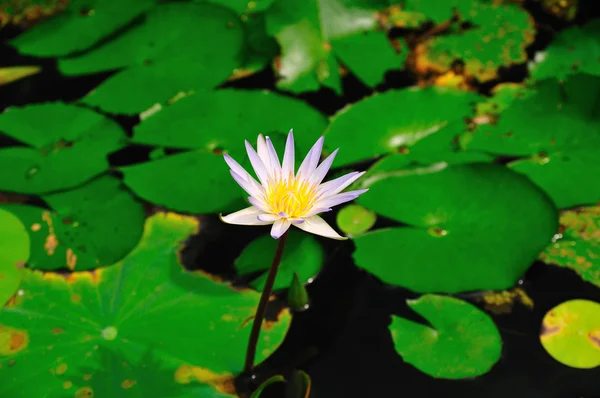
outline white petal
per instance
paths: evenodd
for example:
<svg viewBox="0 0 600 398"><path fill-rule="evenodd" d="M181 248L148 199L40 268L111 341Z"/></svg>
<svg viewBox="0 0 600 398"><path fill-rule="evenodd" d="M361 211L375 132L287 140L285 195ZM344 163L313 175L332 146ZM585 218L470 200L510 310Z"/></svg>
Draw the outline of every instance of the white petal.
<svg viewBox="0 0 600 398"><path fill-rule="evenodd" d="M225 161L232 171L233 171L241 177L246 180L249 179L246 177L250 176L248 172L236 161L230 156L227 153L223 154L224 158Z"/></svg>
<svg viewBox="0 0 600 398"><path fill-rule="evenodd" d="M359 178L366 173L364 172L353 172L340 177L322 184L319 188L320 193L324 196L330 196L336 194L340 192Z"/></svg>
<svg viewBox="0 0 600 398"><path fill-rule="evenodd" d="M277 215L270 213L264 213L266 214L262 214L258 215L258 219L261 221L272 223L281 218Z"/></svg>
<svg viewBox="0 0 600 398"><path fill-rule="evenodd" d="M294 145L293 130L290 130L286 142L285 150L283 158L282 167L282 175L284 179L290 178L289 176L294 174L295 170Z"/></svg>
<svg viewBox="0 0 600 398"><path fill-rule="evenodd" d="M308 178L316 168L320 157L324 141L324 137L322 135L313 146L303 161L298 171L298 175L302 175L304 178Z"/></svg>
<svg viewBox="0 0 600 398"><path fill-rule="evenodd" d="M320 200L315 203L314 206L320 208L324 208L333 207L343 203L351 201L357 198L361 194L369 190L367 188L362 190L350 191L331 196Z"/></svg>
<svg viewBox="0 0 600 398"><path fill-rule="evenodd" d="M258 221L258 215L263 213L260 210L253 206L247 208L233 213L225 216L220 215L221 220L226 223L232 224L243 225L265 225L272 224L269 222Z"/></svg>
<svg viewBox="0 0 600 398"><path fill-rule="evenodd" d="M250 182L246 180L241 176L237 174L234 170L230 170L230 174L234 179L249 195L254 196L260 197L262 194L262 188L254 181L255 185ZM255 180L250 176L248 177Z"/></svg>
<svg viewBox="0 0 600 398"><path fill-rule="evenodd" d="M267 170L270 169L270 165L267 147L266 142L263 135L259 133L257 141L257 152L259 157L263 162L263 163L267 169Z"/></svg>
<svg viewBox="0 0 600 398"><path fill-rule="evenodd" d="M315 215L315 216L304 218L305 222L304 223L295 225L298 228L310 233L334 239L341 240L349 239L340 235L320 217Z"/></svg>
<svg viewBox="0 0 600 398"><path fill-rule="evenodd" d="M279 220L275 221L271 230L271 236L275 239L279 239L289 228L291 224L291 222L286 219L277 219Z"/></svg>
<svg viewBox="0 0 600 398"><path fill-rule="evenodd" d="M262 199L253 196L249 197L248 196L248 201L254 206L265 212L270 213L271 211L264 201Z"/></svg>
<svg viewBox="0 0 600 398"><path fill-rule="evenodd" d="M288 219L291 223L295 225L304 223L304 219L302 218L288 218Z"/></svg>
<svg viewBox="0 0 600 398"><path fill-rule="evenodd" d="M245 141L246 148L249 158L254 170L256 173L263 186L266 186L268 181L268 177L266 168L263 162L248 141Z"/></svg>
<svg viewBox="0 0 600 398"><path fill-rule="evenodd" d="M305 214L304 217L310 217L321 213L328 212L332 210L331 208L319 207L313 207L310 211Z"/></svg>
<svg viewBox="0 0 600 398"><path fill-rule="evenodd" d="M267 135L266 142L270 164L270 172L273 177L278 178L281 174L281 165L277 154L271 140Z"/></svg>
<svg viewBox="0 0 600 398"><path fill-rule="evenodd" d="M331 166L339 149L337 149L327 157L316 169L309 177L310 182L314 184L320 184L325 177Z"/></svg>

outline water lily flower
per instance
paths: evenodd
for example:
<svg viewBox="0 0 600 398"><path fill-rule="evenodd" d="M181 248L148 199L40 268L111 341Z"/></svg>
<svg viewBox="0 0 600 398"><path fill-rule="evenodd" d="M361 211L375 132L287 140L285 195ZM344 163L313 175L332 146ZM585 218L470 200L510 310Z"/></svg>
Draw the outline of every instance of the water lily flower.
<svg viewBox="0 0 600 398"><path fill-rule="evenodd" d="M324 137L318 139L301 164L297 172L295 170L293 130L289 130L282 164L269 137L258 136L257 152L247 140L245 146L252 166L260 183L231 157L224 153L224 157L233 178L250 196L248 200L252 206L222 217L222 221L231 224L260 226L272 224L271 236L276 239L282 236L292 225L307 232L335 239L348 239L341 236L317 214L332 211L332 207L355 199L368 189L341 192L347 187L362 176L365 172L352 172L328 182L322 182L330 168L337 153L338 148L319 164Z"/></svg>

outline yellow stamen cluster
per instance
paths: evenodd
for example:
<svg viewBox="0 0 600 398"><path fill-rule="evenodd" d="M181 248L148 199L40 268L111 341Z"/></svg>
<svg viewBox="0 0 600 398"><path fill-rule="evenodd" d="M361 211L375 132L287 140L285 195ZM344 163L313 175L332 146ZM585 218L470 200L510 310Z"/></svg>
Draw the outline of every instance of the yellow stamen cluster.
<svg viewBox="0 0 600 398"><path fill-rule="evenodd" d="M301 217L307 213L312 207L316 198L316 194L315 185L309 184L306 180L294 178L294 175L286 179L281 178L276 180L269 184L265 191L266 197L266 203L274 214L284 213L288 217Z"/></svg>

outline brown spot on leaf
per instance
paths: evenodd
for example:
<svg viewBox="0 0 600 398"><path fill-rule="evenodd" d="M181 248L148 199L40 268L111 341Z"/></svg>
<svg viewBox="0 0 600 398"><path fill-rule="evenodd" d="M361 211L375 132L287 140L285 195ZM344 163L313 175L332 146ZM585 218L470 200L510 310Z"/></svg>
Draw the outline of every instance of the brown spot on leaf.
<svg viewBox="0 0 600 398"><path fill-rule="evenodd" d="M61 375L65 373L67 371L68 365L64 363L61 363L56 367L56 371L55 369L57 375Z"/></svg>
<svg viewBox="0 0 600 398"><path fill-rule="evenodd" d="M81 301L81 296L78 294L73 294L71 297L71 301L74 303L80 303Z"/></svg>
<svg viewBox="0 0 600 398"><path fill-rule="evenodd" d="M137 381L136 380L126 379L121 383L121 387L124 389L128 389L131 388L136 385Z"/></svg>
<svg viewBox="0 0 600 398"><path fill-rule="evenodd" d="M40 230L41 228L41 224L37 223L35 223L31 226L31 230L34 232L36 232Z"/></svg>
<svg viewBox="0 0 600 398"><path fill-rule="evenodd" d="M18 329L8 326L0 325L0 355L11 355L21 351L27 347L29 342L29 335L27 331Z"/></svg>
<svg viewBox="0 0 600 398"><path fill-rule="evenodd" d="M185 364L182 365L176 370L174 375L176 383L183 384L189 384L195 381L204 384L210 385L221 393L234 395L236 393L234 383L234 376L231 374L217 374L208 369L200 367Z"/></svg>
<svg viewBox="0 0 600 398"><path fill-rule="evenodd" d="M55 335L62 334L66 332L61 328L57 327L52 329L51 328L51 333Z"/></svg>
<svg viewBox="0 0 600 398"><path fill-rule="evenodd" d="M71 248L66 249L66 263L67 267L71 270L74 270L77 264L77 260L78 258Z"/></svg>
<svg viewBox="0 0 600 398"><path fill-rule="evenodd" d="M54 230L52 218L50 212L44 211L42 214L42 219L48 226L49 231L48 235L45 240L44 249L50 257L53 255L59 243Z"/></svg>
<svg viewBox="0 0 600 398"><path fill-rule="evenodd" d="M86 387L83 387L77 390L74 395L75 398L90 398L94 397L94 393L91 387Z"/></svg>
<svg viewBox="0 0 600 398"><path fill-rule="evenodd" d="M591 343L595 348L600 349L600 329L599 329L589 332L587 336Z"/></svg>
<svg viewBox="0 0 600 398"><path fill-rule="evenodd" d="M63 388L68 390L69 389L73 386L73 383L70 381L65 381L63 384Z"/></svg>

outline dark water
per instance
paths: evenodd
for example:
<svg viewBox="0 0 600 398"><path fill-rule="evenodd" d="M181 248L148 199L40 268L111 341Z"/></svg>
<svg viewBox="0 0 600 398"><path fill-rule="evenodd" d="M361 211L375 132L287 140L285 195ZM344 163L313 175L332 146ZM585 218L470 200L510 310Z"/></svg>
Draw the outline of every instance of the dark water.
<svg viewBox="0 0 600 398"><path fill-rule="evenodd" d="M311 299L310 310L295 315L289 334L279 350L257 369L257 379L263 379L274 373L286 373L295 368L305 370L313 378L312 398L429 397L498 398L512 397L535 398L600 398L600 369L578 370L561 365L547 354L539 342L539 330L544 313L556 305L571 298L584 298L600 302L600 289L584 282L570 270L535 263L522 280L522 287L535 303L532 310L516 302L511 313L492 316L501 331L504 346L501 359L488 374L471 380L450 381L433 379L407 364L396 354L388 329L391 313L424 322L406 306L405 300L417 296L405 290L388 286L353 265L351 257L353 243L322 240L328 254L326 264L320 275L308 288ZM83 96L110 74L105 74L75 78L64 78L57 72L54 61L21 57L10 47L0 44L0 66L32 64L43 65L44 71L40 74L0 88L0 110L7 106L56 100L73 101ZM252 228L224 225L214 216L204 218L204 229L199 236L191 239L183 257L190 269L200 268L235 279L232 263L246 244L267 230L263 228ZM302 99L329 115L346 105L370 94L371 90L350 75L344 81L344 96L340 97L327 90L301 95ZM528 49L530 53L545 47L557 31L567 25L541 12L536 1L528 1L527 6L538 22L538 40ZM132 146L111 156L111 163L116 166L147 160L150 147ZM274 88L272 70L266 70L246 79L227 85L239 88ZM405 87L414 83L414 76L407 72L390 72L378 91ZM521 65L500 71L501 81L523 81L527 69ZM598 15L594 7L595 0L582 2L576 24ZM137 122L137 117L116 118L129 132ZM18 31L6 29L0 32L0 43L16 35ZM282 397L282 392L276 387L269 390L268 397ZM481 93L488 93L493 83L480 86ZM390 261L402 264L402 253ZM474 295L462 295L467 299L474 303ZM7 140L0 138L0 145L9 144ZM241 390L246 384L245 380L239 380ZM332 221L335 215L329 213L327 221Z"/></svg>

